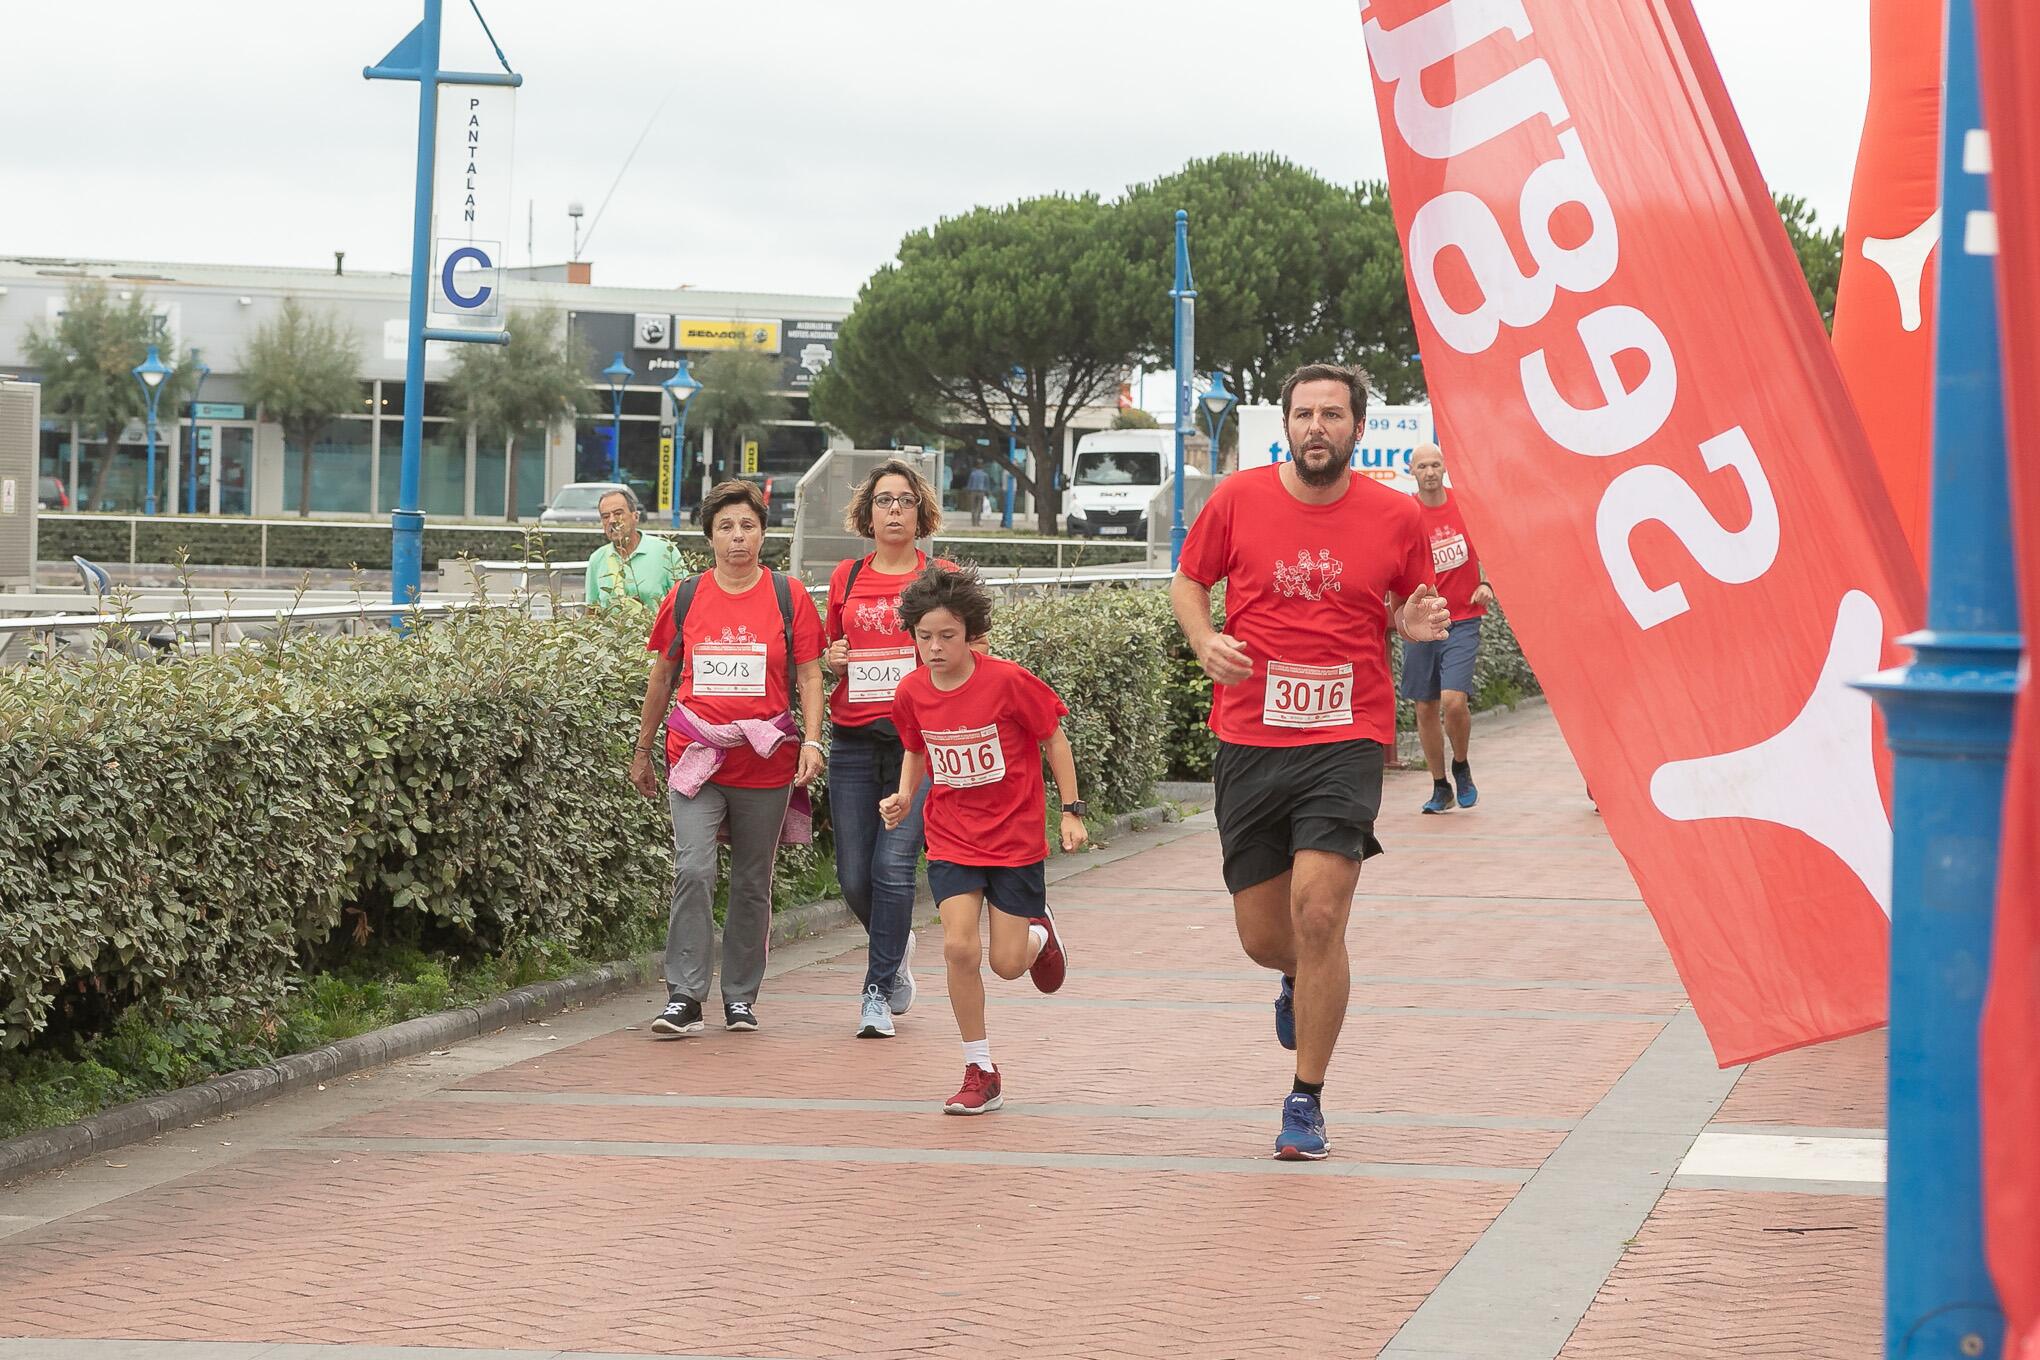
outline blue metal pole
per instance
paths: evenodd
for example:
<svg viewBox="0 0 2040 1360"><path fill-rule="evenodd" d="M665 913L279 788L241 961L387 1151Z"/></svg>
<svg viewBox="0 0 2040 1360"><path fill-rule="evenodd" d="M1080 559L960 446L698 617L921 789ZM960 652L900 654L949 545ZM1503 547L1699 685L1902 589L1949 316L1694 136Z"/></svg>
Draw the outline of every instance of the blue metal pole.
<svg viewBox="0 0 2040 1360"><path fill-rule="evenodd" d="M1943 238L1938 271L1928 612L1925 630L1906 637L1914 662L1864 682L1882 704L1893 761L1893 865L1884 1353L1893 1360L1988 1360L2001 1354L2003 1321L1983 1251L1977 1028L1989 972L2004 778L2020 649L2007 482L1992 247L1968 234L1988 209L1986 165L1969 151L1982 124L1971 0L1948 0L1941 175Z"/></svg>
<svg viewBox="0 0 2040 1360"><path fill-rule="evenodd" d="M197 407L204 381L210 370L200 362L198 349L194 348L191 352L190 362L195 373L195 382L190 398L189 436L190 472L185 495L187 515L195 514L197 507L197 487L199 479L199 451L196 434L197 426Z"/></svg>
<svg viewBox="0 0 2040 1360"><path fill-rule="evenodd" d="M399 605L414 603L421 591L423 514L419 510L428 280L431 267L431 223L440 53L442 0L424 0L418 55L419 114L409 297L409 313L399 503L392 515L392 600Z"/></svg>
<svg viewBox="0 0 2040 1360"><path fill-rule="evenodd" d="M620 480L620 436L621 388L612 388L613 409L611 451L611 482Z"/></svg>
<svg viewBox="0 0 2040 1360"><path fill-rule="evenodd" d="M681 528L681 510L684 464L684 442L688 406L680 402L677 415L673 459L671 526L676 531Z"/></svg>
<svg viewBox="0 0 2040 1360"><path fill-rule="evenodd" d="M151 388L147 407L146 436L147 445L145 514L151 516L157 514L156 477L156 440L158 405L160 388Z"/></svg>
<svg viewBox="0 0 2040 1360"><path fill-rule="evenodd" d="M1173 511L1171 554L1172 569L1178 566L1186 536L1184 499L1185 441L1191 416L1191 366L1194 362L1192 329L1195 292L1191 278L1187 240L1187 211L1179 209L1175 215L1175 282L1170 294L1174 302L1174 337L1175 383Z"/></svg>
<svg viewBox="0 0 2040 1360"><path fill-rule="evenodd" d="M1012 529L1013 523L1016 483L1011 470L1019 461L1017 442L1017 411L1009 411L1009 434L1008 465L1003 478L1004 489L1001 525L1002 529Z"/></svg>

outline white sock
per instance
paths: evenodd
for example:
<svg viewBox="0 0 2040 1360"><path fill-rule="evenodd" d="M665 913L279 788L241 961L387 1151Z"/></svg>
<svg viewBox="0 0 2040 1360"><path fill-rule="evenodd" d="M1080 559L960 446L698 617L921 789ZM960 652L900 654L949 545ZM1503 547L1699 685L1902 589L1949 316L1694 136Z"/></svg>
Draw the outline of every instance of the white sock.
<svg viewBox="0 0 2040 1360"><path fill-rule="evenodd" d="M973 1064L988 1072L995 1070L991 1059L989 1039L974 1041L963 1041L962 1046L967 1064Z"/></svg>
<svg viewBox="0 0 2040 1360"><path fill-rule="evenodd" d="M1048 942L1048 933L1046 928L1042 925L1031 922L1028 929L1032 945L1030 952L1030 964L1037 958Z"/></svg>

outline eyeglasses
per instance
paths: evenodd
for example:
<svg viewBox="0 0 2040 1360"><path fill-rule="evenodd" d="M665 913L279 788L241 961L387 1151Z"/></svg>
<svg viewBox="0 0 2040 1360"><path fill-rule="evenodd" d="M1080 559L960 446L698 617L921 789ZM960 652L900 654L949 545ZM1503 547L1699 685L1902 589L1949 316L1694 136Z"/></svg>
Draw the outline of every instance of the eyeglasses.
<svg viewBox="0 0 2040 1360"><path fill-rule="evenodd" d="M904 509L914 509L919 505L918 497L910 493L895 494L891 493L883 493L873 497L872 504L881 509L899 508Z"/></svg>

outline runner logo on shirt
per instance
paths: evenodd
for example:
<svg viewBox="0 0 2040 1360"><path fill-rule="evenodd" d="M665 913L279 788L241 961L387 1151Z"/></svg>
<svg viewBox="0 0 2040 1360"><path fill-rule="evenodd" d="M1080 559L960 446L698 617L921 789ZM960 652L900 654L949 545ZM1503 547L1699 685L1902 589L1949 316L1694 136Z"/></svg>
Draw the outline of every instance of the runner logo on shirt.
<svg viewBox="0 0 2040 1360"><path fill-rule="evenodd" d="M898 611L899 599L895 597L891 599L880 599L871 603L859 605L856 610L856 622L858 627L864 631L876 633L894 633L900 631L900 619Z"/></svg>
<svg viewBox="0 0 2040 1360"><path fill-rule="evenodd" d="M1442 573L1466 565L1469 559L1468 545L1463 533L1442 525L1436 532L1431 545L1435 573Z"/></svg>
<svg viewBox="0 0 2040 1360"><path fill-rule="evenodd" d="M733 628L728 626L722 627L720 638L704 635L702 640L703 644L716 643L728 644L751 643L756 642L757 638L746 625L738 625Z"/></svg>
<svg viewBox="0 0 2040 1360"><path fill-rule="evenodd" d="M1311 600L1323 600L1329 593L1339 591L1343 562L1332 556L1329 549L1320 548L1314 561L1306 549L1299 549L1293 566L1277 560L1273 568L1275 589L1285 597L1300 597Z"/></svg>

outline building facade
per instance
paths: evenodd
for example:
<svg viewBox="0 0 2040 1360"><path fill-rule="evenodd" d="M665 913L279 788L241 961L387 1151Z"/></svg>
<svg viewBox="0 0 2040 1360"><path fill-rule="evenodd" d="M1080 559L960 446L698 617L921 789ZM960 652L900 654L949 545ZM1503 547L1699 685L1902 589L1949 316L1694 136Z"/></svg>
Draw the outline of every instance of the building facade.
<svg viewBox="0 0 2040 1360"><path fill-rule="evenodd" d="M391 273L0 257L0 372L36 379L25 344L30 325L53 329L73 288L95 282L123 301L139 293L157 318L163 362L185 365L195 347L211 370L196 400L158 413L157 484L158 512L272 516L299 508L301 449L287 449L282 429L249 402L240 370L249 339L290 297L339 316L361 343L360 408L330 419L310 449L310 508L318 516L380 518L397 505L404 409L407 276ZM682 362L737 347L775 355L790 417L773 425L755 450L715 449L713 434L694 425L676 456L675 487L683 506L694 504L704 478L746 470L783 474L803 472L831 441L808 414L806 388L831 359L838 324L849 314L850 298L596 287L585 265L511 272L504 285L510 306L561 311L590 348L589 382L601 414L529 431L514 441L517 504L509 505L505 448L464 428L443 389L453 346L429 344L425 371L420 508L436 519L534 516L561 484L609 477L613 398L602 372L619 353L634 375L623 390L618 460L623 476L654 504L660 483L660 438L673 416L659 386ZM134 421L114 447L46 411L41 437L41 471L73 509L139 513L145 496L146 431Z"/></svg>

